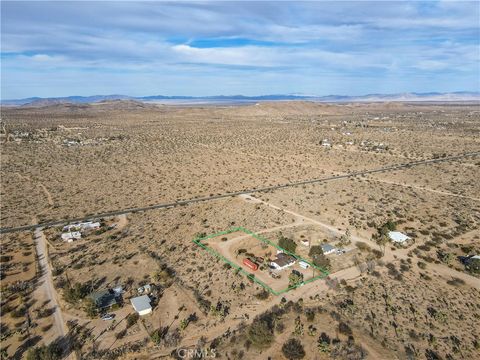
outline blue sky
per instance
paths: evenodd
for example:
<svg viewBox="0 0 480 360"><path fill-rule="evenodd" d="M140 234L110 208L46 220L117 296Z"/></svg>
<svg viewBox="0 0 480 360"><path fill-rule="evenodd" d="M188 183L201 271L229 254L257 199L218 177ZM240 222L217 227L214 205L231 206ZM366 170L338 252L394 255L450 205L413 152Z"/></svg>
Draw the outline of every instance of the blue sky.
<svg viewBox="0 0 480 360"><path fill-rule="evenodd" d="M37 96L45 97L74 95L121 94L136 96L160 94L165 95L249 95L297 93L323 95L334 94L357 95L372 93L480 91L479 1L335 1L299 2L280 1L207 2L49 1L1 1L1 95L3 99Z"/></svg>

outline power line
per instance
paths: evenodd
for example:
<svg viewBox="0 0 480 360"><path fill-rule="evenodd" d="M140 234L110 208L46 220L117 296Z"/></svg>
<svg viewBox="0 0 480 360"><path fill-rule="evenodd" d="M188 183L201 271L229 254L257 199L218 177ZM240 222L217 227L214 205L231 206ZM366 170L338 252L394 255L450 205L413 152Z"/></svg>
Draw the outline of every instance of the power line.
<svg viewBox="0 0 480 360"><path fill-rule="evenodd" d="M168 203L161 203L143 207L137 207L127 208L96 214L78 218L51 221L38 224L25 225L16 227L10 227L0 228L0 234L32 230L39 228L64 225L66 224L101 218L159 209L166 209L196 203L215 200L247 194L270 191L291 187L337 180L349 178L376 173L385 172L402 169L409 168L417 166L456 160L468 157L472 157L480 155L480 151L466 153L438 158L434 158L393 165L381 168L354 172L343 175L338 175L329 177L293 182L261 188L257 188L239 191L204 197L194 198Z"/></svg>

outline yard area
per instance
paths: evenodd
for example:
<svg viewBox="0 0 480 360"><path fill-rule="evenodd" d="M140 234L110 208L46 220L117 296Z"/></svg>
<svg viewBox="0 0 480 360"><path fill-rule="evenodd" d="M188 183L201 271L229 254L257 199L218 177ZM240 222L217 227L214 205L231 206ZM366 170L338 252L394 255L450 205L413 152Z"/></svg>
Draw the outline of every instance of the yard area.
<svg viewBox="0 0 480 360"><path fill-rule="evenodd" d="M300 282L309 282L326 276L326 272L322 271L307 260L297 256L291 258L291 263L287 264L281 268L275 268L271 265L276 259L282 255L283 251L272 242L264 238L249 232L244 232L242 229L234 230L226 234L220 234L217 236L211 236L201 241L202 244L215 252L216 255L226 260L224 268L229 269L233 266L238 269L242 269L247 274L249 278L259 280L267 289L270 288L275 293L279 294L294 288L296 284L291 282L290 273L296 273L300 278ZM246 264L246 260L250 265Z"/></svg>

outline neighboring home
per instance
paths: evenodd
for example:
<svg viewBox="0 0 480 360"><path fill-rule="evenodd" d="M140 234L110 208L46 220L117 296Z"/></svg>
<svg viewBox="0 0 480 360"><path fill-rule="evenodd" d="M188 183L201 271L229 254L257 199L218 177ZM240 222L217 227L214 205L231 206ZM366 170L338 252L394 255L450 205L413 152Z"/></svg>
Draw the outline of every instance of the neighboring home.
<svg viewBox="0 0 480 360"><path fill-rule="evenodd" d="M73 232L62 233L61 236L61 237L64 241L71 242L74 240L72 239L80 239L81 237L81 233L77 231Z"/></svg>
<svg viewBox="0 0 480 360"><path fill-rule="evenodd" d="M290 255L289 255L282 252L277 254L277 258L270 263L270 265L274 268L278 270L282 270L288 267L293 265L296 261L296 258Z"/></svg>
<svg viewBox="0 0 480 360"><path fill-rule="evenodd" d="M402 244L411 239L411 238L404 234L400 232L396 231L389 231L388 236L392 242Z"/></svg>
<svg viewBox="0 0 480 360"><path fill-rule="evenodd" d="M303 245L308 247L310 243L311 242L307 239L303 239L299 241L301 242L300 243Z"/></svg>
<svg viewBox="0 0 480 360"><path fill-rule="evenodd" d="M152 312L152 308L150 303L150 299L148 295L143 295L138 297L132 298L130 300L135 311L141 316L146 315Z"/></svg>
<svg viewBox="0 0 480 360"><path fill-rule="evenodd" d="M91 294L90 295L91 300L92 299L95 305L98 309L105 309L117 304L121 303L122 299L120 294L112 290L106 289L108 290L103 290L95 292Z"/></svg>
<svg viewBox="0 0 480 360"><path fill-rule="evenodd" d="M331 144L328 139L323 139L321 143L322 146L327 147L331 147Z"/></svg>
<svg viewBox="0 0 480 360"><path fill-rule="evenodd" d="M321 245L324 255L328 255L334 253L336 250L337 249L329 244L324 244L322 245Z"/></svg>
<svg viewBox="0 0 480 360"><path fill-rule="evenodd" d="M98 222L89 221L87 222L72 224L70 224L63 227L63 231L67 232L82 230L96 229L100 228L100 223Z"/></svg>

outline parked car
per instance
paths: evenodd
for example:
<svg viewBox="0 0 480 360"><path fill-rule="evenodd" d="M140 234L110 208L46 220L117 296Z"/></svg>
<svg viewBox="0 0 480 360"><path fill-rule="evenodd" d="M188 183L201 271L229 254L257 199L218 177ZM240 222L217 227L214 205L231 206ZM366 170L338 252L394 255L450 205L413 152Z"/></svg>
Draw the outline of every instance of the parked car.
<svg viewBox="0 0 480 360"><path fill-rule="evenodd" d="M109 320L113 320L115 316L114 314L103 314L105 315L101 316L101 319L106 321Z"/></svg>

